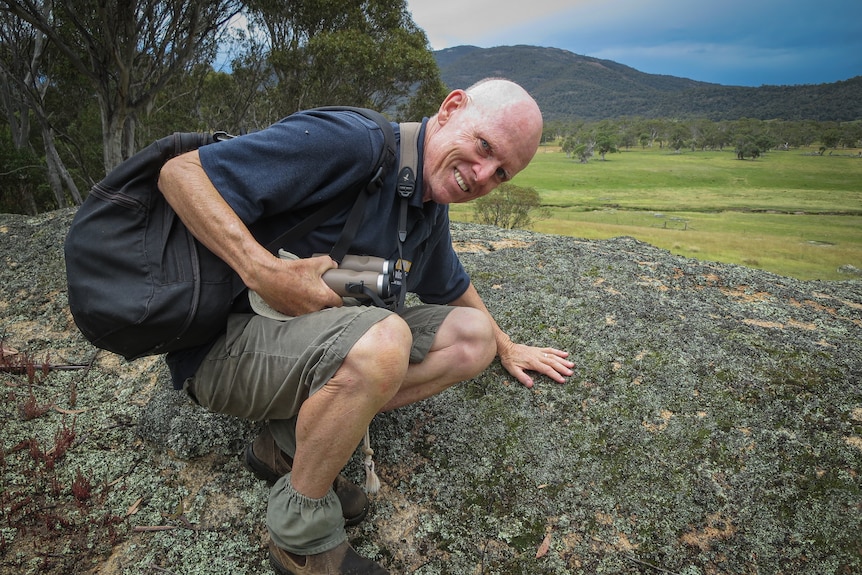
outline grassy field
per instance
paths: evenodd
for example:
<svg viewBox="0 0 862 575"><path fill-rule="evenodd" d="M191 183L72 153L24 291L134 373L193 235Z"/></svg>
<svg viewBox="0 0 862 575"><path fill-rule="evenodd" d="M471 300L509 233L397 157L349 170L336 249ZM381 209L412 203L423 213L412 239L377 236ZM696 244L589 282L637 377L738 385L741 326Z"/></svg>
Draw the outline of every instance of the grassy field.
<svg viewBox="0 0 862 575"><path fill-rule="evenodd" d="M558 147L541 147L530 166L516 178L515 184L537 188L544 206L551 209L549 218L535 222L534 231L594 239L631 236L677 254L700 259L741 264L800 279L847 279L855 277L840 273L837 268L848 264L862 269L862 158L858 149L819 156L811 150L773 151L758 159L739 161L734 152L701 152L633 149L581 164L560 152ZM452 206L452 219L473 222L473 210L468 204Z"/></svg>

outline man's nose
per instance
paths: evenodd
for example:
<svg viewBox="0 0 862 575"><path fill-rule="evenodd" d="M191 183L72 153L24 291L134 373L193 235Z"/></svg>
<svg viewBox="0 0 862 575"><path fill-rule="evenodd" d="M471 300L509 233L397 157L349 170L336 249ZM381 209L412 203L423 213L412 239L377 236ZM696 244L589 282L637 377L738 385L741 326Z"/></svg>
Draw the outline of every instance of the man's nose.
<svg viewBox="0 0 862 575"><path fill-rule="evenodd" d="M479 162L476 168L476 177L477 183L487 183L491 181L495 175L498 169L498 163L490 157Z"/></svg>

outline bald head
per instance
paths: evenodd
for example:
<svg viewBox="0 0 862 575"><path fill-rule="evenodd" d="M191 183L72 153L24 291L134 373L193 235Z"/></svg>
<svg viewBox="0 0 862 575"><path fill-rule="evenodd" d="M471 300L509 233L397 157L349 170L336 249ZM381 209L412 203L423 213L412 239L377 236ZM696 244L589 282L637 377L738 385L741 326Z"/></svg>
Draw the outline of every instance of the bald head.
<svg viewBox="0 0 862 575"><path fill-rule="evenodd" d="M504 78L486 78L475 83L465 90L467 93L476 98L481 98L490 102L495 102L499 105L503 105L522 100L526 100L535 103L527 91L518 84Z"/></svg>
<svg viewBox="0 0 862 575"><path fill-rule="evenodd" d="M483 196L502 183L510 180L530 162L538 147L542 132L542 116L537 104L522 87L507 79L486 79L465 90L455 90L448 95L435 115L429 119L425 134L423 173L423 199L445 204L463 202Z"/></svg>
<svg viewBox="0 0 862 575"><path fill-rule="evenodd" d="M541 139L543 122L541 112L537 104L527 91L515 82L501 78L487 78L474 84L465 91L473 104L484 109L484 111L519 119L521 133L521 137L534 141L537 147Z"/></svg>

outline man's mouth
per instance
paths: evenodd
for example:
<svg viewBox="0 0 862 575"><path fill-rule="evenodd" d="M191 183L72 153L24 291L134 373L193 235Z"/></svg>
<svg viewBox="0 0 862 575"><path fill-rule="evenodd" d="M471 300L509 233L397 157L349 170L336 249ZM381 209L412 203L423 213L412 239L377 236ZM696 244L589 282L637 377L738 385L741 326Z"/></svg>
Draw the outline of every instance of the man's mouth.
<svg viewBox="0 0 862 575"><path fill-rule="evenodd" d="M469 188L462 177L459 171L456 168L454 172L456 181L459 186L463 192L468 192Z"/></svg>

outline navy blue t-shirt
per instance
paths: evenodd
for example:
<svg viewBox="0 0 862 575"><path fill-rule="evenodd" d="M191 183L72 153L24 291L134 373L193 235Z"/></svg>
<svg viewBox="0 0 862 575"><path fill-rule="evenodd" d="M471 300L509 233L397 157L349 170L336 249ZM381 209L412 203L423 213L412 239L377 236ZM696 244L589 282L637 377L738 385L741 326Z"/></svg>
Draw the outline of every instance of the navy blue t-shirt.
<svg viewBox="0 0 862 575"><path fill-rule="evenodd" d="M315 112L298 112L263 130L198 149L203 168L218 191L261 244L265 245L324 205L333 201L347 190L360 190L369 179L385 138L378 125L358 113L342 111ZM469 278L453 250L449 228L448 206L422 201L422 144L425 127L424 122L419 139L419 162L415 192L408 211L407 238L403 246L403 258L411 264L407 290L416 293L426 303L446 304L461 296L469 286ZM362 223L348 253L398 259L397 229L400 200L396 192L397 158L379 192L368 198ZM282 246L300 257L329 252L339 237L352 205L346 208L293 245ZM167 357L175 387L181 387L185 379L193 375L210 346L170 353ZM397 143L401 139L397 124L393 124Z"/></svg>

